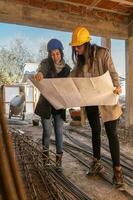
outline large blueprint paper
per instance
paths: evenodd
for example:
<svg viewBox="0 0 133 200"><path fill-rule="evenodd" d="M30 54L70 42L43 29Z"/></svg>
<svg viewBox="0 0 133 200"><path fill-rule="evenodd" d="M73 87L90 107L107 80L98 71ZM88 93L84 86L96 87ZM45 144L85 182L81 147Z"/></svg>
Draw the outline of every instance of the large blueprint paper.
<svg viewBox="0 0 133 200"><path fill-rule="evenodd" d="M114 88L112 82L109 72L107 71L106 73L101 76L90 78L60 78L44 79L40 81L36 81L33 76L29 78L32 82L38 89L43 96L57 109L65 108L78 107L93 105L113 105L117 104L118 99L118 95L114 94L113 92Z"/></svg>

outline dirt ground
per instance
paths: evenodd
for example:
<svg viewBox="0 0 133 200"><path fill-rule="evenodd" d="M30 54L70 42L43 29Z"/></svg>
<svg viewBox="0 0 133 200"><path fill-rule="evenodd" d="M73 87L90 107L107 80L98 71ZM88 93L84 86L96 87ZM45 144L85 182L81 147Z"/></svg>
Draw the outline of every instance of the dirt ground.
<svg viewBox="0 0 133 200"><path fill-rule="evenodd" d="M88 171L87 167L83 166L78 160L74 158L69 154L64 151L63 160L63 166L64 170L63 173L77 186L84 192L94 200L125 200L132 199L128 197L123 193L117 189L111 184L106 181L102 178L98 176L92 177L87 177L86 175L87 169ZM30 122L30 124L25 124L21 125L17 125L16 127L24 131L27 135L31 136L36 140L41 139L42 135L42 129L41 125L37 126L33 126ZM133 158L133 147L132 147L128 144L121 142L121 151L125 153L132 158ZM78 136L78 139L80 138L81 141L87 144L88 140L82 136ZM84 132L84 131L88 131L88 134L90 134L88 129L80 127L77 129L79 129ZM132 194L133 196L133 188L129 187L128 189L131 195ZM104 142L108 142L105 136L102 136L102 140L104 140ZM55 147L51 144L50 148L55 151ZM76 133L70 133L75 137L77 137ZM66 137L64 137L64 141L68 141ZM66 128L70 124L65 124ZM54 138L54 134L52 134L51 138Z"/></svg>

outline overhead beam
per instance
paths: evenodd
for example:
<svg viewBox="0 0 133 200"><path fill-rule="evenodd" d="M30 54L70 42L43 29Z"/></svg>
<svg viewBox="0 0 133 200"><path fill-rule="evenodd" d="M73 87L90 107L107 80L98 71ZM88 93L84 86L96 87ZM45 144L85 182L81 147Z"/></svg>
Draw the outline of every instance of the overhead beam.
<svg viewBox="0 0 133 200"><path fill-rule="evenodd" d="M130 2L126 0L109 0L115 2L122 4L128 5L129 6L133 6L133 2Z"/></svg>
<svg viewBox="0 0 133 200"><path fill-rule="evenodd" d="M114 25L112 21L108 21L104 20L103 19L99 20L95 17L93 17L93 15L89 17L84 17L82 16L69 13L65 13L55 10L50 10L43 8L31 7L33 6L18 4L16 2L15 6L12 2L3 1L0 1L0 21L3 22L19 24L31 26L38 27L53 29L67 31L72 31L75 27L76 26L81 25L81 24L89 29L90 33L93 35L104 37L116 38L127 39L128 37L128 28L126 24L122 24Z"/></svg>
<svg viewBox="0 0 133 200"><path fill-rule="evenodd" d="M49 2L58 2L64 4L72 5L75 6L79 6L84 7L89 10L91 10L92 8L92 6L90 6L91 4L88 5L88 4L79 3L73 2L66 0L49 0ZM109 9L100 8L95 6L93 6L93 10L94 9L99 11L102 11L110 13L122 15L126 16L130 16L130 14L128 13L121 12Z"/></svg>
<svg viewBox="0 0 133 200"><path fill-rule="evenodd" d="M101 2L101 0L93 0L91 4L89 4L91 10L92 9L97 5L97 4Z"/></svg>

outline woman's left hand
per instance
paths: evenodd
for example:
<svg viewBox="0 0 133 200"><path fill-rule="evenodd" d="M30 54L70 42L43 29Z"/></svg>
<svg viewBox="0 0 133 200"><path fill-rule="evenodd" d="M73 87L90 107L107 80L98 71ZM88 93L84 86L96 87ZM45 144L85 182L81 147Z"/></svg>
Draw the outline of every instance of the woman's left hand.
<svg viewBox="0 0 133 200"><path fill-rule="evenodd" d="M122 93L122 91L121 86L119 86L115 87L115 90L113 92L113 93L118 95Z"/></svg>

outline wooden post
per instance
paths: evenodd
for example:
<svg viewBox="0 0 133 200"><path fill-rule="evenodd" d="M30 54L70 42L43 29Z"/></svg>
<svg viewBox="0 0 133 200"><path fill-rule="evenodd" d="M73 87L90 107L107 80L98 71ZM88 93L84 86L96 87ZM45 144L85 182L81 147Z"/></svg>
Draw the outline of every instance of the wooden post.
<svg viewBox="0 0 133 200"><path fill-rule="evenodd" d="M107 48L111 50L111 39L110 38L106 38L102 37L101 40L101 44L102 46Z"/></svg>
<svg viewBox="0 0 133 200"><path fill-rule="evenodd" d="M6 119L4 116L2 104L2 98L0 94L0 179L0 185L2 184L3 189L5 193L5 197L1 199L12 200L25 200L27 199L26 194L24 187L22 178L20 174L18 165L15 159L14 158L14 154L13 145L11 141L11 135L9 135L9 132L7 124Z"/></svg>
<svg viewBox="0 0 133 200"><path fill-rule="evenodd" d="M126 42L126 124L125 122L126 127L128 127L133 126L133 34L131 37L130 36Z"/></svg>
<svg viewBox="0 0 133 200"><path fill-rule="evenodd" d="M82 126L86 124L87 117L85 109L85 107L81 107L80 109L81 113L80 111L81 115L81 124Z"/></svg>

